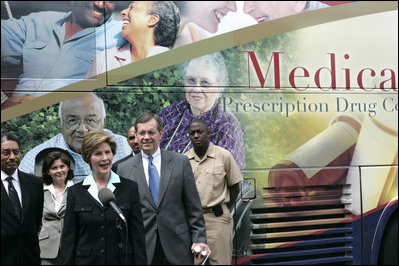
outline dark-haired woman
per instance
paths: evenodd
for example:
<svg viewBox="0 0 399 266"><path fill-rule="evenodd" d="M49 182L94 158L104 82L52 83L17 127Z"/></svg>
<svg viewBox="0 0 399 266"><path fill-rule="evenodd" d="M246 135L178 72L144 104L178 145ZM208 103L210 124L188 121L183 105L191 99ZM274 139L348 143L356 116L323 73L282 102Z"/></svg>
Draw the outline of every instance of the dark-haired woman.
<svg viewBox="0 0 399 266"><path fill-rule="evenodd" d="M74 184L74 176L69 157L64 153L60 151L55 151L49 153L45 158L43 163L42 170L44 193L44 199L42 225L39 237L41 264L44 265L54 265L58 264L61 234L63 225L63 221L65 214L66 206L67 188Z"/></svg>

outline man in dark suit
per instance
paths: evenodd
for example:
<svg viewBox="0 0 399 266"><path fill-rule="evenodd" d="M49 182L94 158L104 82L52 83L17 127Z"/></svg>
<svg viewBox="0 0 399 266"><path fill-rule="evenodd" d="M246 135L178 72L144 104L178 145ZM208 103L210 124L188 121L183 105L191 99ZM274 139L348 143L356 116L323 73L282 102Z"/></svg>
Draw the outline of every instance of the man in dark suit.
<svg viewBox="0 0 399 266"><path fill-rule="evenodd" d="M24 173L17 169L19 165L21 156L18 138L8 133L1 133L1 177L2 181L1 196L1 264L24 265L40 264L40 251L38 238L38 234L40 229L43 209L43 187L42 180L35 176Z"/></svg>
<svg viewBox="0 0 399 266"><path fill-rule="evenodd" d="M140 152L140 146L136 137L136 133L134 123L132 126L131 124L128 131L127 140L127 141L129 145L132 149L132 153L125 157L121 159L114 163L113 162L112 168L111 170L116 173L117 171L118 165L122 162L132 157Z"/></svg>
<svg viewBox="0 0 399 266"><path fill-rule="evenodd" d="M138 183L146 237L147 257L149 263L154 265L159 264L163 265L172 264L193 264L193 253L200 257L203 250L209 255L210 251L206 243L206 237L205 226L200 199L198 193L190 163L184 155L169 151L161 150L159 146L163 131L162 121L157 115L150 113L145 113L138 117L135 124L136 134L141 147L141 153L121 163L117 170L119 175L132 179Z"/></svg>

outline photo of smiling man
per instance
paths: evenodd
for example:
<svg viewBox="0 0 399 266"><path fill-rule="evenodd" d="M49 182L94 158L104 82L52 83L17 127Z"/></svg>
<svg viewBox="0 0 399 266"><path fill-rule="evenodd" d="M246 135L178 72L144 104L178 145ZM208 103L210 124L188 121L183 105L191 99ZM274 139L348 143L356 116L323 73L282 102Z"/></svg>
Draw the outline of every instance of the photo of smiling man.
<svg viewBox="0 0 399 266"><path fill-rule="evenodd" d="M120 135L114 134L108 129L104 129L104 125L106 120L106 114L103 100L93 93L87 93L77 97L61 102L59 106L59 110L58 114L62 132L41 144L35 147L26 154L21 162L20 169L25 172L30 173L35 173L35 163L37 154L44 149L52 147L60 148L69 152L75 160L75 167L74 171L77 183L90 173L90 167L83 159L81 153L81 146L84 138L88 132L96 130L103 130L111 136L117 144L118 148L114 157L115 162L131 153L131 149L126 140L126 137Z"/></svg>
<svg viewBox="0 0 399 266"><path fill-rule="evenodd" d="M20 12L23 14L33 8L27 0L25 8L19 9L12 15L10 10L9 19L2 19L1 28L1 48L2 90L5 90L8 98L1 108L6 108L43 95L80 80L84 79L97 53L105 49L114 47L122 43L121 28L122 22L114 20L112 16L115 9L115 1L77 1L65 2L57 9L63 8L64 12L54 11L45 9L39 12L34 12L20 17ZM46 2L38 4L46 6Z"/></svg>

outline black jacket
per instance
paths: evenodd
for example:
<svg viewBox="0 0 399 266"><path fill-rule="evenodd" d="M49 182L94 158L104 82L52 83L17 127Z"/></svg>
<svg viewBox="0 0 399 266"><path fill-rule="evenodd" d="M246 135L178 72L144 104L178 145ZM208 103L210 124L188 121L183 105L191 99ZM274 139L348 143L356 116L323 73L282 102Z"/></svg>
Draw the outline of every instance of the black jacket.
<svg viewBox="0 0 399 266"><path fill-rule="evenodd" d="M40 230L43 210L43 186L42 179L38 177L18 171L18 175L21 187L22 201L22 215L21 222L19 222L14 212L8 195L3 184L1 186L1 264L4 265L40 265L40 252L38 236Z"/></svg>
<svg viewBox="0 0 399 266"><path fill-rule="evenodd" d="M114 184L116 188L114 192L116 199L116 204L119 206L127 220L128 228L128 234L126 234L126 229L124 223L113 210L111 207L102 207L100 203L92 197L88 191L89 186L85 185L81 182L69 187L64 225L61 240L61 264L69 265L73 264L80 265L93 265L97 264L106 265L125 264L126 244L126 237L128 237L127 253L128 257L127 262L129 265L134 264L147 264L146 254L145 239L138 187L136 183L130 180L120 177L121 183Z"/></svg>

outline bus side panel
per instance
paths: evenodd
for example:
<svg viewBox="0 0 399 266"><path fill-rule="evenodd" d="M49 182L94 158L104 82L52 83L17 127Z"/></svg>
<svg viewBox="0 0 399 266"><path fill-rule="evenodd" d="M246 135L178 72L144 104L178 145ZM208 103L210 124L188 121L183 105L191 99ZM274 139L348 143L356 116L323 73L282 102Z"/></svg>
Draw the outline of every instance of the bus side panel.
<svg viewBox="0 0 399 266"><path fill-rule="evenodd" d="M361 172L362 200L362 205L364 216L364 263L376 264L378 261L378 256L380 248L381 240L384 234L384 231L392 214L397 208L397 192L398 188L397 184L398 180L398 175L397 158L396 156L392 166L368 167L361 167Z"/></svg>

